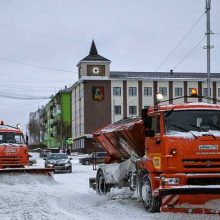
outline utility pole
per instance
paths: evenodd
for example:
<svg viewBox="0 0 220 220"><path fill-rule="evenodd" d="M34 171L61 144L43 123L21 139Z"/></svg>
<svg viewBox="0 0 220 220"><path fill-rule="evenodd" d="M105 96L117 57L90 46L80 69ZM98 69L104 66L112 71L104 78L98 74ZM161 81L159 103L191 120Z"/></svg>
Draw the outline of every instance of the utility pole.
<svg viewBox="0 0 220 220"><path fill-rule="evenodd" d="M211 73L210 69L211 71L210 65L211 67L210 62L210 49L214 48L212 47L214 46L210 45L210 36L212 33L210 27L210 16L211 4L211 0L206 0L206 15L207 19L206 28L207 44L207 45L203 48L207 50L207 95L210 99L211 97L211 90L210 92L211 86L210 87L211 81ZM207 102L210 103L210 101L208 98Z"/></svg>

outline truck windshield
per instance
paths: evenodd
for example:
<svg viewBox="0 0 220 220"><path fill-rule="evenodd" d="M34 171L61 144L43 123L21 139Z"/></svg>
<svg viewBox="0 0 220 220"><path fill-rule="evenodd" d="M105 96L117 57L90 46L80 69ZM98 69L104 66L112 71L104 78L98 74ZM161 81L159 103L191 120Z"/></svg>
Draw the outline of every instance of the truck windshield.
<svg viewBox="0 0 220 220"><path fill-rule="evenodd" d="M214 131L220 131L220 111L214 110L180 110L176 111L173 111L169 114L165 115L165 131L167 134L173 131L186 132L192 131L196 131L200 132L213 130Z"/></svg>
<svg viewBox="0 0 220 220"><path fill-rule="evenodd" d="M18 134L11 132L3 132L5 133L0 133L0 144L5 143L20 144L25 144L24 138L22 134Z"/></svg>

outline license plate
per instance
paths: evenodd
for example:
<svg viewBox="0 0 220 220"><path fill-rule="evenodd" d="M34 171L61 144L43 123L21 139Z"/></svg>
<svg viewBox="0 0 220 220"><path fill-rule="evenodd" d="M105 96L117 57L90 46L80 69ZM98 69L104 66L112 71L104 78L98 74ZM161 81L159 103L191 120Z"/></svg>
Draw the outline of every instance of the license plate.
<svg viewBox="0 0 220 220"><path fill-rule="evenodd" d="M5 148L5 152L8 153L12 153L16 152L16 148Z"/></svg>
<svg viewBox="0 0 220 220"><path fill-rule="evenodd" d="M199 150L218 150L218 145L199 145Z"/></svg>

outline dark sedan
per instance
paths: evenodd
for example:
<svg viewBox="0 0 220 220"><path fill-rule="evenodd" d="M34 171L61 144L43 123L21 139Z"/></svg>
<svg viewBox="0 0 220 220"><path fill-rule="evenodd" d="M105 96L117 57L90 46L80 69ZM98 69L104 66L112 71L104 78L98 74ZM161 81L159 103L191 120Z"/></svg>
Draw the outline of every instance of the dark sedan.
<svg viewBox="0 0 220 220"><path fill-rule="evenodd" d="M67 154L63 153L52 153L50 154L49 154L45 161L45 167L50 167L55 169L55 172L67 172L72 173L72 164L70 160L72 159L68 158Z"/></svg>
<svg viewBox="0 0 220 220"><path fill-rule="evenodd" d="M88 165L98 163L96 164L103 163L104 163L108 157L108 153L106 152L95 152L87 156L83 157L79 159L79 162L84 165Z"/></svg>

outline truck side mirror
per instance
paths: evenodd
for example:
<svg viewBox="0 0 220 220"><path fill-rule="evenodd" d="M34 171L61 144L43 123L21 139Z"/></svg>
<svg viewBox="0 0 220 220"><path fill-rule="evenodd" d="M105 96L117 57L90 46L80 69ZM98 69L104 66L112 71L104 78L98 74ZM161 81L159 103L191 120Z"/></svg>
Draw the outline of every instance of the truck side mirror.
<svg viewBox="0 0 220 220"><path fill-rule="evenodd" d="M26 137L26 144L28 145L29 138L27 134Z"/></svg>
<svg viewBox="0 0 220 220"><path fill-rule="evenodd" d="M147 113L148 113L148 109L142 109L142 120L145 127L146 128L150 129L152 125L152 117L149 117Z"/></svg>
<svg viewBox="0 0 220 220"><path fill-rule="evenodd" d="M146 130L145 132L145 136L148 137L154 137L155 135L155 131L153 130Z"/></svg>

